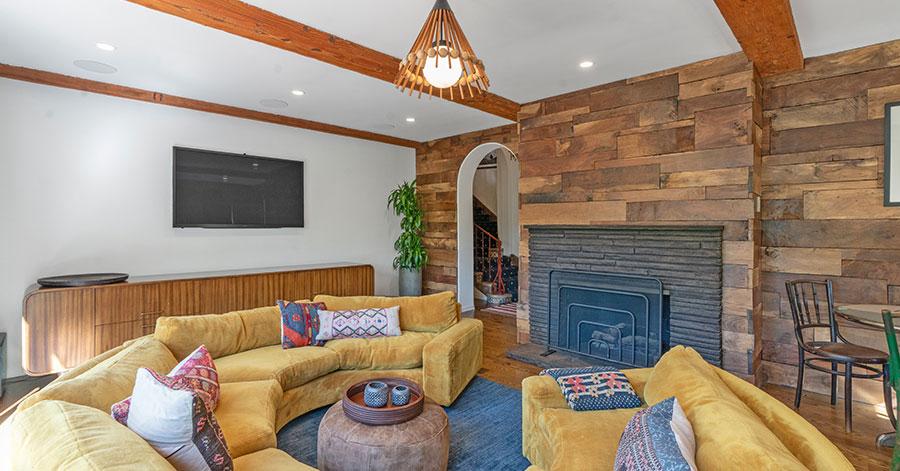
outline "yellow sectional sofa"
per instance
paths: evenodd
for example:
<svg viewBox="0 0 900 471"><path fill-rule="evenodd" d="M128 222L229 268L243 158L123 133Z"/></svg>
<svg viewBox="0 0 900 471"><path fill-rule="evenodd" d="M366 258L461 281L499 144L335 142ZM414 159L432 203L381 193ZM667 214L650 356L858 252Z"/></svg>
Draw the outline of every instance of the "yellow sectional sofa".
<svg viewBox="0 0 900 471"><path fill-rule="evenodd" d="M853 471L853 467L840 450L814 427L790 408L751 384L706 362L694 350L678 346L666 353L654 368L623 370L636 392L646 404L652 405L672 396L676 397L692 425L697 445L695 458L699 470L804 470ZM568 471L612 469L621 435L630 419L639 409L576 412L570 409L556 382L549 376L534 376L523 380L523 454L532 464L531 471Z"/></svg>
<svg viewBox="0 0 900 471"><path fill-rule="evenodd" d="M384 376L402 377L421 383L427 397L442 405L450 405L481 368L483 325L476 319L460 318L459 308L452 292L412 298L318 296L331 310L400 305L401 337L332 340L323 347L304 347L285 350L280 347L280 313L276 306L222 314L159 318L155 333L109 351L64 374L41 391L23 401L7 424L15 447L11 454L13 469L133 469L139 463L141 469L173 469L146 442L110 417L110 406L132 394L137 369L143 367L166 373L202 343L214 357L221 386L219 404L215 411L237 470L264 469L268 470L311 469L276 448L276 432L293 419L309 411L337 402L344 389L353 383Z"/></svg>

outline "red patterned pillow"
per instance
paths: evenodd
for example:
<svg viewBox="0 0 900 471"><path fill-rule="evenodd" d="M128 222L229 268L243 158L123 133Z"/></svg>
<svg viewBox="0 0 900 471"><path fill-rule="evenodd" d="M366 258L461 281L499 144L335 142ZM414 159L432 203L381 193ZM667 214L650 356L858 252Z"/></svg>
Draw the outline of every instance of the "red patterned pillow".
<svg viewBox="0 0 900 471"><path fill-rule="evenodd" d="M173 389L183 390L188 389L193 390L204 403L207 409L211 412L217 407L219 396L219 385L216 368L212 358L205 346L201 345L172 369L167 376L167 384ZM126 426L132 398L130 397L112 405L111 411L113 418Z"/></svg>
<svg viewBox="0 0 900 471"><path fill-rule="evenodd" d="M322 346L326 342L317 339L320 327L319 312L326 309L325 303L294 302L278 300L277 305L280 311L282 319L281 325L282 345L284 349L307 346Z"/></svg>
<svg viewBox="0 0 900 471"><path fill-rule="evenodd" d="M182 376L174 378L160 375L146 368L138 369L127 426L146 441L176 469L182 471L233 471L233 464L224 435L212 411L208 410L205 402L195 390L188 386L189 380Z"/></svg>

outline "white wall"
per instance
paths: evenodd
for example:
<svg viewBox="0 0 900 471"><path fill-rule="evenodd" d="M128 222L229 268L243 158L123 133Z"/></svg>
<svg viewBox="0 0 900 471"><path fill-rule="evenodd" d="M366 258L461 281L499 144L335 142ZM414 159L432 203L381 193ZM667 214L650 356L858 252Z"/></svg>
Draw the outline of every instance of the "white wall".
<svg viewBox="0 0 900 471"><path fill-rule="evenodd" d="M519 194L518 187L520 171L517 158L508 149L502 148L495 151L498 156L497 178L496 178L498 229L498 236L502 242L504 255L518 255L520 239L519 214Z"/></svg>
<svg viewBox="0 0 900 471"><path fill-rule="evenodd" d="M480 168L476 170L473 182L473 196L479 200L485 207L495 214L497 214L497 168Z"/></svg>
<svg viewBox="0 0 900 471"><path fill-rule="evenodd" d="M377 293L396 294L398 280L391 266L393 241L399 231L397 219L386 210L386 195L398 183L415 178L414 150L406 148L176 108L0 79L0 260L0 330L8 332L8 376L21 375L21 303L25 289L39 277L64 273L119 271L137 275L344 261L367 263L374 266ZM171 228L172 146L176 145L301 160L305 162L305 228L222 230Z"/></svg>

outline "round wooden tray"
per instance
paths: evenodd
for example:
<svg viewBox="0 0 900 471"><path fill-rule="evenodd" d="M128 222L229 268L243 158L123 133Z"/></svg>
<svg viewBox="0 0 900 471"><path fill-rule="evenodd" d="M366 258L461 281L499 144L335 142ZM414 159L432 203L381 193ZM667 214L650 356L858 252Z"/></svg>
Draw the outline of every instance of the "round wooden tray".
<svg viewBox="0 0 900 471"><path fill-rule="evenodd" d="M347 389L342 398L343 410L347 417L357 422L369 425L392 425L409 421L422 413L425 404L424 395L418 384L401 378L379 378L357 383ZM365 405L364 400L364 390L367 384L373 381L378 381L387 383L389 390L398 385L407 386L410 390L410 402L403 406L394 406L389 395L387 406L380 408L372 408Z"/></svg>
<svg viewBox="0 0 900 471"><path fill-rule="evenodd" d="M126 281L129 275L124 273L94 273L92 274L81 274L67 275L48 277L38 279L37 283L44 287L76 287L111 284Z"/></svg>

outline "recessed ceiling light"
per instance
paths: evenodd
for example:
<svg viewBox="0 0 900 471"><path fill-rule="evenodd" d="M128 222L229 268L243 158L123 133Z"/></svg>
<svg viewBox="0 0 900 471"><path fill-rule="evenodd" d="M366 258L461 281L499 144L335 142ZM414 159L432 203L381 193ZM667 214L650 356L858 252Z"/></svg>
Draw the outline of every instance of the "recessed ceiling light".
<svg viewBox="0 0 900 471"><path fill-rule="evenodd" d="M75 60L73 63L75 66L88 71L99 73L107 74L111 74L117 72L116 68L110 65L103 63L95 61L87 60Z"/></svg>
<svg viewBox="0 0 900 471"><path fill-rule="evenodd" d="M583 61L579 63L579 66L582 68L590 68L594 66L594 63L591 61Z"/></svg>
<svg viewBox="0 0 900 471"><path fill-rule="evenodd" d="M109 52L116 50L116 46L107 43L99 42L97 44L96 42L96 47L101 50Z"/></svg>
<svg viewBox="0 0 900 471"><path fill-rule="evenodd" d="M412 117L408 117L404 120L408 123L412 123L416 122L416 118Z"/></svg>
<svg viewBox="0 0 900 471"><path fill-rule="evenodd" d="M301 96L305 95L305 92L302 90L294 89L296 90L292 90L291 93L296 96Z"/></svg>
<svg viewBox="0 0 900 471"><path fill-rule="evenodd" d="M284 108L288 107L288 103L282 100L274 99L264 99L259 102L262 106L270 108Z"/></svg>

